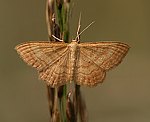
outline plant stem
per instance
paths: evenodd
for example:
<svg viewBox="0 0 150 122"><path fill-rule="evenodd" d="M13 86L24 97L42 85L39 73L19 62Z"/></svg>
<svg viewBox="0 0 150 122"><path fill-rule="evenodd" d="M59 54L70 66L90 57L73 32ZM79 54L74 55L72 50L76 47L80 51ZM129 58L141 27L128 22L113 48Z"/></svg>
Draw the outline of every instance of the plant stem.
<svg viewBox="0 0 150 122"><path fill-rule="evenodd" d="M65 1L61 0L56 0L56 6L58 21L60 29L61 37L62 40L64 40L64 42L68 43L69 41L69 6L68 8L69 4L69 3ZM60 110L61 118L62 122L66 122L67 121L66 110L67 89L67 85L62 86L63 88L62 93L62 97L60 99Z"/></svg>

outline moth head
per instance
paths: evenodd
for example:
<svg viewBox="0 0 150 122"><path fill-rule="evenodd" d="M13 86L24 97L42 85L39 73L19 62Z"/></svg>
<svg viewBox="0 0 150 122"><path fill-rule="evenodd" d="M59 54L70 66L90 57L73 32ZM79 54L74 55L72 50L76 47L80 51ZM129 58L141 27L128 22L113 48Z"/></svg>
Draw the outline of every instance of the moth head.
<svg viewBox="0 0 150 122"><path fill-rule="evenodd" d="M73 39L72 42L79 42L75 39Z"/></svg>

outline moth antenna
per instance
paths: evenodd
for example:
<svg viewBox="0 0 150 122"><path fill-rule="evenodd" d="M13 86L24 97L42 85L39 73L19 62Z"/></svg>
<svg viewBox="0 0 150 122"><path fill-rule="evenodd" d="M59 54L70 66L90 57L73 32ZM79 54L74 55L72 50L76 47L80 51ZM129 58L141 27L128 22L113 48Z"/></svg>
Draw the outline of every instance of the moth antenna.
<svg viewBox="0 0 150 122"><path fill-rule="evenodd" d="M96 21L94 21L92 22L81 31L75 38L75 40L87 29ZM80 24L80 26L81 26L81 25ZM79 28L79 27L78 26L78 28Z"/></svg>
<svg viewBox="0 0 150 122"><path fill-rule="evenodd" d="M77 37L75 37L79 39L79 35L81 26L81 13L80 13L78 25L77 32Z"/></svg>
<svg viewBox="0 0 150 122"><path fill-rule="evenodd" d="M53 35L52 36L53 38L59 41L63 42L64 41L60 39Z"/></svg>

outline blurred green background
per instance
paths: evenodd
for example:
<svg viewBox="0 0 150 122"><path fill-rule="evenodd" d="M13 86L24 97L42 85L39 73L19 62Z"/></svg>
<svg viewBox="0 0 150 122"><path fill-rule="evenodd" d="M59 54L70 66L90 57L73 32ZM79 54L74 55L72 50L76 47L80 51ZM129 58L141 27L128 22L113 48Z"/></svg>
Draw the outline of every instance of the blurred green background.
<svg viewBox="0 0 150 122"><path fill-rule="evenodd" d="M150 122L150 1L148 0L78 0L74 0L74 7L72 7L72 15L70 21L70 27L72 33L70 37L75 38L79 14L82 13L82 29L92 21L96 22L87 30L81 35L81 41L117 40L124 42L130 45L131 49L120 66L107 73L107 77L104 83L94 88L87 88L83 87L82 89L87 105L89 116L89 122ZM42 81L39 81L36 70L26 65L19 57L14 48L19 43L30 40L47 40L47 30L45 20L45 0L0 0L0 78L0 122L49 122L49 115L47 99L47 93L45 85Z"/></svg>

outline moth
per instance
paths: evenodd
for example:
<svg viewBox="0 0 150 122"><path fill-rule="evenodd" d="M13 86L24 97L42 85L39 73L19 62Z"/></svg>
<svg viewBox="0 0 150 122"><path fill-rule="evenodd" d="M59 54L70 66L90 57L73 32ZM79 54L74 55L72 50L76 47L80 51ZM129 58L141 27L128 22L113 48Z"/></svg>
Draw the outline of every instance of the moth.
<svg viewBox="0 0 150 122"><path fill-rule="evenodd" d="M65 84L69 82L73 82L79 85L82 85L91 87L95 86L100 83L102 83L105 78L106 74L106 72L120 64L122 60L125 56L129 50L129 46L126 44L121 42L109 41L92 42L86 43L80 43L79 44L77 40L72 40L71 43L57 42L44 41L26 42L16 46L15 48L20 56L27 64L32 66L32 67L36 68L39 74L39 78L47 82L46 83L46 84L52 87L58 87Z"/></svg>

